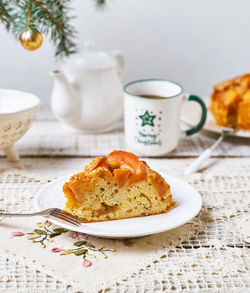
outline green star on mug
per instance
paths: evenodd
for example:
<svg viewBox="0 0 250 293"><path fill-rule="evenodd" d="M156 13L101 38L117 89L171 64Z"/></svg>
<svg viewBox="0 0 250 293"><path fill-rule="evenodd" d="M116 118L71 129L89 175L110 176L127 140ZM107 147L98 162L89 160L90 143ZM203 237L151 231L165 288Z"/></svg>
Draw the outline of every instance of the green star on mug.
<svg viewBox="0 0 250 293"><path fill-rule="evenodd" d="M150 115L148 111L146 109L146 111L143 115L139 115L139 117L142 121L141 127L142 126L149 125L154 127L154 122L153 122L156 116L157 115Z"/></svg>

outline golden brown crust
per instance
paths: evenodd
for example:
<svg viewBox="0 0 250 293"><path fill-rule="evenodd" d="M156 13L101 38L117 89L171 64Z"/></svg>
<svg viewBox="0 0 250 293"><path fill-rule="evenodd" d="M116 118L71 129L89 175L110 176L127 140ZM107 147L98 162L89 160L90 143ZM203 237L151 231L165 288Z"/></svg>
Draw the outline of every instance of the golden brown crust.
<svg viewBox="0 0 250 293"><path fill-rule="evenodd" d="M244 129L250 129L250 112L249 101L250 89L250 74L245 74L223 82L214 86L214 91L211 96L210 110L214 117L217 123L222 126L229 127L236 127Z"/></svg>
<svg viewBox="0 0 250 293"><path fill-rule="evenodd" d="M246 92L248 93L245 93L241 102L238 107L238 127L242 129L249 130L250 128L250 91Z"/></svg>
<svg viewBox="0 0 250 293"><path fill-rule="evenodd" d="M72 198L72 193L83 193L93 189L89 179L92 171L97 170L98 174L95 173L94 176L98 175L99 176L107 180L111 180L112 176L117 183L119 188L125 185L125 184L130 185L139 181L146 180L146 174L145 167L150 170L149 176L151 179L160 196L163 196L165 192L169 189L169 185L165 181L160 174L150 169L150 168L145 161L141 161L133 154L128 152L120 151L114 151L106 157L95 157L85 168L83 172L71 176L70 181L65 183L63 191L67 194L68 190L71 189L69 197Z"/></svg>
<svg viewBox="0 0 250 293"><path fill-rule="evenodd" d="M129 218L129 212L133 217L142 214L157 214L165 212L174 204L170 191L170 187L160 175L149 167L144 161L140 161L134 154L122 151L114 151L106 157L98 157L93 159L88 166L86 166L83 172L71 176L70 181L65 183L63 187L63 191L67 198L65 211L74 213L86 222L109 220L114 219L119 219L113 214L119 214L119 218ZM87 208L89 211L88 216L84 217L85 213ZM153 209L156 204L157 208ZM121 210L117 211L118 207Z"/></svg>

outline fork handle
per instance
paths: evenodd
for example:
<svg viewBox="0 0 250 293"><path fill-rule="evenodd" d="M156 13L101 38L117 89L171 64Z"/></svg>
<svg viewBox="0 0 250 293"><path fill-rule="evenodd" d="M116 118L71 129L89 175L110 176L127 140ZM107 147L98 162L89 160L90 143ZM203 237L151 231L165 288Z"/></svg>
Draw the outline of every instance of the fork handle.
<svg viewBox="0 0 250 293"><path fill-rule="evenodd" d="M0 217L31 217L41 215L47 216L42 212L37 212L35 213L24 214L20 214L4 213L0 213Z"/></svg>
<svg viewBox="0 0 250 293"><path fill-rule="evenodd" d="M211 155L213 151L214 150L210 148L206 150L192 163L192 164L185 169L184 174L187 175L191 174L197 171L198 171L201 166Z"/></svg>

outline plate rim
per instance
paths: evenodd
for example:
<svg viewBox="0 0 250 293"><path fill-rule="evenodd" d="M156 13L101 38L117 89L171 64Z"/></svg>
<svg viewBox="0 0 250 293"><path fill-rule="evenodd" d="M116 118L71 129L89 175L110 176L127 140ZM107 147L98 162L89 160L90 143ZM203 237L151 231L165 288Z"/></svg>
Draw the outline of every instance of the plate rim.
<svg viewBox="0 0 250 293"><path fill-rule="evenodd" d="M202 198L200 194L192 185L177 177L164 173L161 171L159 172L167 182L166 177L175 180L179 181L190 188L195 192L197 198L196 198L198 206L192 215L179 223L168 228L157 229L153 231L147 231L132 233L120 233L115 232L115 235L109 232L107 233L92 233L88 231L84 231L84 227L79 227L62 223L55 219L48 219L54 224L63 227L65 227L70 230L78 232L85 233L89 235L98 237L115 239L128 238L134 238L152 235L172 230L183 225L187 223L197 216L200 211L202 207ZM57 178L53 180L41 188L35 195L35 207L37 211L41 211L40 206L39 208L38 200L45 189L50 185L54 184L58 181L60 181L65 178L70 178L73 174L64 175ZM163 216L168 214L168 212L160 214L148 216L149 217L159 216ZM104 223L127 220L125 219L119 219L121 220L103 221ZM88 224L93 224L91 223L84 223L81 225ZM131 219L130 217L126 219ZM174 206L173 209L174 211Z"/></svg>

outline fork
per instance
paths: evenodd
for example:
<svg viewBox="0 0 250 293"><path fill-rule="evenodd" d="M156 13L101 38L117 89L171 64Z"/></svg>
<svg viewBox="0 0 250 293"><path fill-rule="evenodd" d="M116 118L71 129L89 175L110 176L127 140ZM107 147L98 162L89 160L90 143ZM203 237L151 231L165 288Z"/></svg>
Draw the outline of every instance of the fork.
<svg viewBox="0 0 250 293"><path fill-rule="evenodd" d="M226 127L222 129L221 134L214 144L207 149L189 166L184 170L184 174L187 175L191 174L197 171L204 162L206 160L210 157L214 150L223 140L228 135L236 132L236 129L232 128L226 128Z"/></svg>
<svg viewBox="0 0 250 293"><path fill-rule="evenodd" d="M4 213L0 213L0 217L25 217L40 216L44 216L44 217L60 219L71 224L76 226L80 226L81 222L81 220L66 212L60 209L56 208L51 208L49 209L48 209L38 212L26 214L20 214Z"/></svg>

